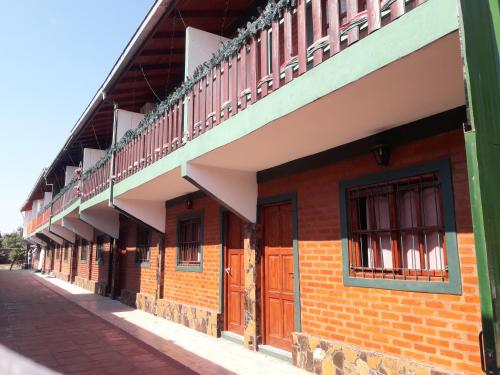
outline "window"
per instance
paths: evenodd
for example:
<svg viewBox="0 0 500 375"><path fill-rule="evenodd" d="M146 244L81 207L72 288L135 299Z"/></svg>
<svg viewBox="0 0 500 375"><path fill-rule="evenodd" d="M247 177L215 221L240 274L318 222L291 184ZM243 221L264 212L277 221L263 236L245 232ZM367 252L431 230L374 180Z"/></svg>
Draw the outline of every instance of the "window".
<svg viewBox="0 0 500 375"><path fill-rule="evenodd" d="M151 249L151 238L152 234L150 229L140 225L137 226L136 241L136 263L147 263L150 261Z"/></svg>
<svg viewBox="0 0 500 375"><path fill-rule="evenodd" d="M70 243L66 242L64 248L63 259L64 261L68 261L69 244Z"/></svg>
<svg viewBox="0 0 500 375"><path fill-rule="evenodd" d="M101 264L105 263L104 262L104 250L105 236L103 235L99 235L96 239L96 263Z"/></svg>
<svg viewBox="0 0 500 375"><path fill-rule="evenodd" d="M82 239L80 243L80 259L82 263L86 263L88 254L88 249L89 245L87 240L83 239Z"/></svg>
<svg viewBox="0 0 500 375"><path fill-rule="evenodd" d="M203 234L202 219L201 215L195 215L190 217L182 218L178 220L177 255L177 264L178 268L195 271L201 271L202 255L202 236Z"/></svg>
<svg viewBox="0 0 500 375"><path fill-rule="evenodd" d="M55 250L55 259L58 260L60 259L60 251L61 251L59 246L57 246L57 248Z"/></svg>
<svg viewBox="0 0 500 375"><path fill-rule="evenodd" d="M348 285L388 287L405 290L429 290L440 284L437 288L443 292L455 291L461 289L456 244L451 178L448 163L440 162L433 165L402 170L390 171L384 174L342 183L341 198L344 202L342 208L344 279ZM428 284L433 286L422 286Z"/></svg>

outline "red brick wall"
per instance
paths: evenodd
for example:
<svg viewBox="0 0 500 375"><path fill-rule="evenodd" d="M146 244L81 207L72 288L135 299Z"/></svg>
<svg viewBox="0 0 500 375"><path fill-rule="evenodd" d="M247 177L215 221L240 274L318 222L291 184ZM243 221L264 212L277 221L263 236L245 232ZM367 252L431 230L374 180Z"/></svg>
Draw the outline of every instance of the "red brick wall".
<svg viewBox="0 0 500 375"><path fill-rule="evenodd" d="M64 258L64 246L62 247L61 256L62 263L61 264L61 273L69 275L70 274L70 270L72 251L72 246L71 244L68 248L68 253L66 261Z"/></svg>
<svg viewBox="0 0 500 375"><path fill-rule="evenodd" d="M120 231L127 233L126 240L120 238L120 241L125 242L126 251L126 255L120 255L120 262L124 262L119 267L126 267L126 271L125 280L120 280L120 287L135 292L151 295L155 294L157 280L158 248L158 244L160 237L158 233L154 231L152 232L151 249L151 257L149 267L142 267L136 264L136 225L133 221L126 219L121 219L120 224ZM120 249L124 246L120 244ZM120 272L121 277L124 272Z"/></svg>
<svg viewBox="0 0 500 375"><path fill-rule="evenodd" d="M369 153L350 161L259 184L260 197L271 196L288 192L298 192L301 303L302 330L306 333L355 345L367 349L396 355L465 373L480 373L478 335L481 330L478 284L467 180L466 159L462 132L456 131L412 143L392 150L390 167L378 167ZM339 213L339 181L382 171L388 168L414 165L449 157L452 168L457 232L463 290L462 296L408 292L343 286Z"/></svg>
<svg viewBox="0 0 500 375"><path fill-rule="evenodd" d="M194 199L192 209L187 211L182 204L166 208L166 240L164 286L164 298L168 300L214 310L218 310L219 286L219 265L220 243L220 204L207 197ZM203 272L189 272L176 270L176 249L177 217L182 214L193 213L202 211L204 215L203 229L204 233L203 260Z"/></svg>

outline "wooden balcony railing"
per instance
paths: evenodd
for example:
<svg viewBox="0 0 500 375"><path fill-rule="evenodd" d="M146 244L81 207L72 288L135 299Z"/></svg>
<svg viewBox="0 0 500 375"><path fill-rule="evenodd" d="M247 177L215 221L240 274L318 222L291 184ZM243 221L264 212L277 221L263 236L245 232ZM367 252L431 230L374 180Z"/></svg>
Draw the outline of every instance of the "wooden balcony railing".
<svg viewBox="0 0 500 375"><path fill-rule="evenodd" d="M335 55L367 35L374 32L424 2L426 0L297 0L295 7L286 7L266 26L260 28L256 35L247 38L232 55L225 57L206 74L198 79L185 95L171 104L151 125L146 127L130 141L115 153L114 180L119 182L152 164L206 132L305 73L327 59ZM83 200L87 200L105 190L110 184L110 165L108 160L96 171L83 180Z"/></svg>
<svg viewBox="0 0 500 375"><path fill-rule="evenodd" d="M86 201L104 191L110 186L110 159L107 159L100 167L87 175L82 176L82 202Z"/></svg>
<svg viewBox="0 0 500 375"><path fill-rule="evenodd" d="M42 226L48 223L50 219L51 211L50 212L50 207L47 207L34 218L27 224L27 233L31 233L35 231Z"/></svg>
<svg viewBox="0 0 500 375"><path fill-rule="evenodd" d="M74 179L69 185L66 189L64 193L60 195L53 201L52 206L52 216L56 215L60 213L67 208L73 203L80 197L80 179Z"/></svg>

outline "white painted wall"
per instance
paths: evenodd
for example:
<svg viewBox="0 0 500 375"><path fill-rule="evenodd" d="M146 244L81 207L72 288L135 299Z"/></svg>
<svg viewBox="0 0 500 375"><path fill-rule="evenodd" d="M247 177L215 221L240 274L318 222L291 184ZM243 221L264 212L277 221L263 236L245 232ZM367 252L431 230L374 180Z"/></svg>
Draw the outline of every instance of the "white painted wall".
<svg viewBox="0 0 500 375"><path fill-rule="evenodd" d="M140 121L144 118L144 114L117 109L116 111L117 121L117 130L116 136L117 134L116 140L119 141L128 130L131 130L137 127Z"/></svg>
<svg viewBox="0 0 500 375"><path fill-rule="evenodd" d="M45 192L44 195L44 199L43 206L45 206L51 202L53 193L51 192Z"/></svg>
<svg viewBox="0 0 500 375"><path fill-rule="evenodd" d="M219 35L214 34L191 27L186 28L185 51L185 77L191 76L197 66L210 59L213 53L217 51L221 42L229 40Z"/></svg>
<svg viewBox="0 0 500 375"><path fill-rule="evenodd" d="M65 173L65 185L66 185L74 178L75 172L78 168L78 166L66 166Z"/></svg>
<svg viewBox="0 0 500 375"><path fill-rule="evenodd" d="M165 224L166 214L164 201L133 200L130 200L115 198L113 202L115 206L125 211L131 215L147 224L162 233L165 233Z"/></svg>
<svg viewBox="0 0 500 375"><path fill-rule="evenodd" d="M93 227L86 223L75 217L69 217L67 216L62 218L62 227L76 234L81 237L90 242L94 240L94 231Z"/></svg>
<svg viewBox="0 0 500 375"><path fill-rule="evenodd" d="M32 207L32 211L33 211L35 216L36 216L44 205L44 199L34 200Z"/></svg>
<svg viewBox="0 0 500 375"><path fill-rule="evenodd" d="M74 233L59 225L54 224L50 224L50 231L65 239L67 241L74 244L75 242L75 235Z"/></svg>
<svg viewBox="0 0 500 375"><path fill-rule="evenodd" d="M103 208L93 209L92 208L80 212L80 220L86 223L104 233L114 238L119 238L119 213L115 210L107 208Z"/></svg>
<svg viewBox="0 0 500 375"><path fill-rule="evenodd" d="M82 173L84 172L93 166L105 155L106 151L104 150L94 149L88 148L84 148L83 157L82 169Z"/></svg>
<svg viewBox="0 0 500 375"><path fill-rule="evenodd" d="M183 167L182 176L212 196L223 205L244 219L252 223L256 223L257 219L257 203L258 189L256 173L249 171L243 171L186 163Z"/></svg>

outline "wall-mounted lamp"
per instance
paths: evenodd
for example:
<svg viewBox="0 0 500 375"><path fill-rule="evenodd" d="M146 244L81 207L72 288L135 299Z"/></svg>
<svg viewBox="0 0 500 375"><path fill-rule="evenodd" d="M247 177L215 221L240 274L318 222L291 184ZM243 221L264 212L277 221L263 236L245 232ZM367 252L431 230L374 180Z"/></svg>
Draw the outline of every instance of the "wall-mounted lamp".
<svg viewBox="0 0 500 375"><path fill-rule="evenodd" d="M192 199L188 197L184 199L184 204L185 208L189 210L192 209L193 204Z"/></svg>
<svg viewBox="0 0 500 375"><path fill-rule="evenodd" d="M390 148L391 147L386 144L378 144L371 149L372 154L373 154L378 165L382 165L385 166L389 164L390 154Z"/></svg>

